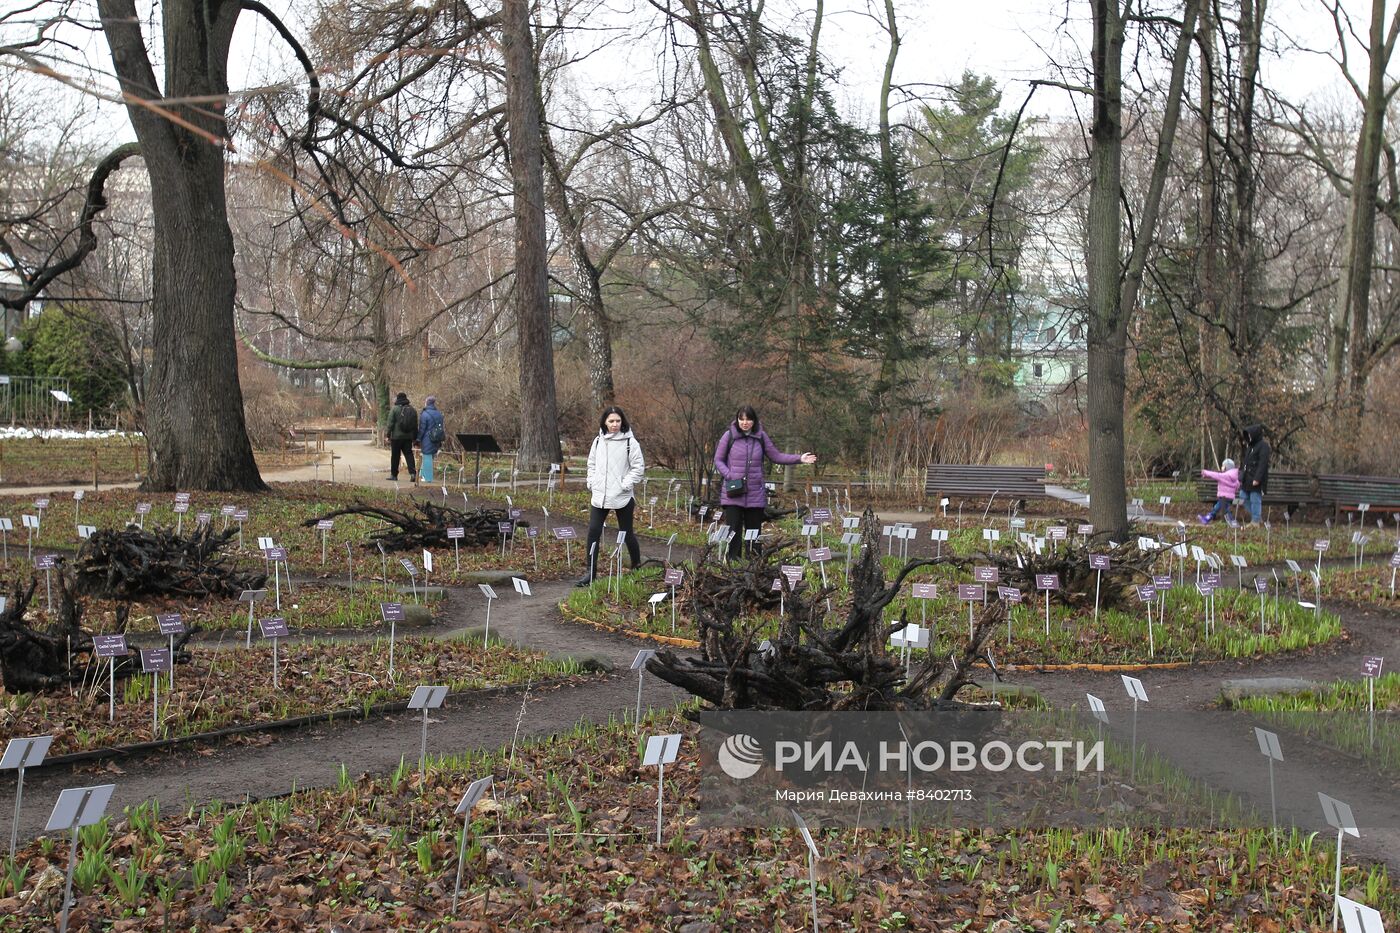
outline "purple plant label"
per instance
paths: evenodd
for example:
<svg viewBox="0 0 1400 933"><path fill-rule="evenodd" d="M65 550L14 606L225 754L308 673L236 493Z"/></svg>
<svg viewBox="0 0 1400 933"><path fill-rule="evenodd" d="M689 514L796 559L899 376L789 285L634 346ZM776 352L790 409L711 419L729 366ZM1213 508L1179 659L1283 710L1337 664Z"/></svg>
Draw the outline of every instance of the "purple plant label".
<svg viewBox="0 0 1400 933"><path fill-rule="evenodd" d="M196 514L196 525L208 525L212 518L212 514L209 512L200 512Z"/></svg>
<svg viewBox="0 0 1400 933"><path fill-rule="evenodd" d="M381 615L382 620L386 622L401 622L405 619L403 604L399 602L387 602L385 603L380 603Z"/></svg>
<svg viewBox="0 0 1400 933"><path fill-rule="evenodd" d="M248 520L250 512L246 509L237 509L233 514L233 518L238 522L243 522Z"/></svg>
<svg viewBox="0 0 1400 933"><path fill-rule="evenodd" d="M174 497L176 502L184 502L188 503L191 499L191 494L187 492L177 492Z"/></svg>
<svg viewBox="0 0 1400 933"><path fill-rule="evenodd" d="M125 656L130 653L124 635L94 635L93 639L94 651L97 657L112 657Z"/></svg>
<svg viewBox="0 0 1400 933"><path fill-rule="evenodd" d="M1215 587L1204 578L1195 586L1199 594L1204 597L1208 597L1213 594Z"/></svg>
<svg viewBox="0 0 1400 933"><path fill-rule="evenodd" d="M513 521L520 519L523 515L523 510L519 508L510 508L507 513L510 519Z"/></svg>
<svg viewBox="0 0 1400 933"><path fill-rule="evenodd" d="M832 553L829 547L812 548L808 552L808 559L813 562L825 562L831 559Z"/></svg>
<svg viewBox="0 0 1400 933"><path fill-rule="evenodd" d="M829 508L822 507L813 509L811 513L811 518L818 523L824 523L832 520L832 514Z"/></svg>
<svg viewBox="0 0 1400 933"><path fill-rule="evenodd" d="M405 558L399 560L400 564L411 577L416 576L418 571L416 566L412 560Z"/></svg>
<svg viewBox="0 0 1400 933"><path fill-rule="evenodd" d="M148 514L152 508L152 504L148 502L137 503L135 509L136 513L141 515Z"/></svg>
<svg viewBox="0 0 1400 933"><path fill-rule="evenodd" d="M237 510L235 505L223 505L220 510L220 514L227 516L233 516Z"/></svg>
<svg viewBox="0 0 1400 933"><path fill-rule="evenodd" d="M1379 656L1364 656L1362 663L1361 672L1363 677L1376 678L1380 676L1383 664L1383 657Z"/></svg>
<svg viewBox="0 0 1400 933"><path fill-rule="evenodd" d="M1068 536L1068 526L1052 526L1047 528L1046 537L1051 540L1060 541L1066 540Z"/></svg>
<svg viewBox="0 0 1400 933"><path fill-rule="evenodd" d="M1398 551L1390 557L1389 565L1392 567L1400 567L1400 551Z"/></svg>
<svg viewBox="0 0 1400 933"><path fill-rule="evenodd" d="M1171 588L1172 584L1172 577L1169 575L1153 575L1152 579L1154 587L1160 590L1167 590Z"/></svg>
<svg viewBox="0 0 1400 933"><path fill-rule="evenodd" d="M276 547L267 549L266 554L268 560L275 561L286 561L288 558L288 553L285 547Z"/></svg>
<svg viewBox="0 0 1400 933"><path fill-rule="evenodd" d="M1087 537L1093 535L1095 526L1091 524L1081 524L1077 526L1077 534Z"/></svg>
<svg viewBox="0 0 1400 933"><path fill-rule="evenodd" d="M979 566L974 568L974 579L979 582L984 583L990 583L994 584L999 582L999 569L991 566Z"/></svg>
<svg viewBox="0 0 1400 933"><path fill-rule="evenodd" d="M780 572L794 581L799 580L804 576L805 568L801 565L780 565Z"/></svg>
<svg viewBox="0 0 1400 933"><path fill-rule="evenodd" d="M678 568L671 568L664 571L664 584L671 587L677 587L682 585L684 578L684 571Z"/></svg>
<svg viewBox="0 0 1400 933"><path fill-rule="evenodd" d="M1102 571L1110 569L1110 559L1109 555L1101 554L1091 554L1089 558L1089 563L1090 569Z"/></svg>
<svg viewBox="0 0 1400 933"><path fill-rule="evenodd" d="M1214 588L1219 588L1222 584L1222 575L1218 572L1208 572L1202 575L1202 581Z"/></svg>
<svg viewBox="0 0 1400 933"><path fill-rule="evenodd" d="M911 593L913 598L926 599L937 599L937 585L926 583L913 583L911 586Z"/></svg>
<svg viewBox="0 0 1400 933"><path fill-rule="evenodd" d="M180 614L169 613L171 614L157 614L156 619L161 635L177 635L185 633L185 627Z"/></svg>
<svg viewBox="0 0 1400 933"><path fill-rule="evenodd" d="M169 672L172 668L172 660L170 650L166 648L158 648L154 649L143 650L139 652L143 673L150 673Z"/></svg>
<svg viewBox="0 0 1400 933"><path fill-rule="evenodd" d="M571 526L563 526L552 529L557 540L571 540L576 538L576 530Z"/></svg>
<svg viewBox="0 0 1400 933"><path fill-rule="evenodd" d="M1254 586L1257 593L1263 594L1268 592L1269 588L1269 584L1268 579L1262 576L1256 576L1254 580Z"/></svg>
<svg viewBox="0 0 1400 933"><path fill-rule="evenodd" d="M530 526L527 530L527 537L532 539L538 537L539 533L539 528L535 526Z"/></svg>
<svg viewBox="0 0 1400 933"><path fill-rule="evenodd" d="M1046 591L1057 590L1061 587L1058 574L1035 574L1036 589Z"/></svg>
<svg viewBox="0 0 1400 933"><path fill-rule="evenodd" d="M52 570L56 565L56 555L52 554L41 554L34 557L34 565L37 570Z"/></svg>
<svg viewBox="0 0 1400 933"><path fill-rule="evenodd" d="M1326 539L1316 539L1313 545L1313 549L1320 552L1324 552L1330 549L1330 540Z"/></svg>
<svg viewBox="0 0 1400 933"><path fill-rule="evenodd" d="M964 584L960 583L957 588L958 598L963 601L982 601L985 597L985 587L981 584Z"/></svg>
<svg viewBox="0 0 1400 933"><path fill-rule="evenodd" d="M509 522L498 522L498 533L502 535L509 535L512 533L513 523Z"/></svg>
<svg viewBox="0 0 1400 933"><path fill-rule="evenodd" d="M278 616L259 620L259 624L261 633L264 638L285 637L289 635L286 619Z"/></svg>
<svg viewBox="0 0 1400 933"><path fill-rule="evenodd" d="M184 514L188 512L190 508L190 503L187 501L176 501L172 508L174 513L179 514Z"/></svg>
<svg viewBox="0 0 1400 933"><path fill-rule="evenodd" d="M459 540L465 538L465 527L450 527L446 529L446 537L450 540Z"/></svg>
<svg viewBox="0 0 1400 933"><path fill-rule="evenodd" d="M1016 587L998 585L997 590L998 597L1004 601L1013 604L1018 604L1022 602L1023 595L1020 589Z"/></svg>
<svg viewBox="0 0 1400 933"><path fill-rule="evenodd" d="M1141 585L1136 586L1137 595L1140 602L1148 603L1156 600L1157 591L1155 586L1151 584Z"/></svg>
<svg viewBox="0 0 1400 933"><path fill-rule="evenodd" d="M316 526L317 530L327 531L332 530L334 526L333 519L322 519L317 521Z"/></svg>

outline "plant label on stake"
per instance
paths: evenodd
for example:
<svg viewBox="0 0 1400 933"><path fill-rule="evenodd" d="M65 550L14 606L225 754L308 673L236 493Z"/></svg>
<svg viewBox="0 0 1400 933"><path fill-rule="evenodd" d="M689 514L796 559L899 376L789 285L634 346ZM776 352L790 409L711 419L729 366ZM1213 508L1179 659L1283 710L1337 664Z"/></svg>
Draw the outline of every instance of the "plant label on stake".
<svg viewBox="0 0 1400 933"><path fill-rule="evenodd" d="M561 526L553 529L553 533L556 539L564 542L566 549L566 561L570 570L572 566L571 559L571 541L576 538L576 530L571 526Z"/></svg>
<svg viewBox="0 0 1400 933"><path fill-rule="evenodd" d="M179 613L157 614L156 620L160 633L167 636L169 640L168 650L173 661L174 643L175 636L184 634L186 628ZM174 666L172 662L168 685L173 692Z"/></svg>
<svg viewBox="0 0 1400 933"><path fill-rule="evenodd" d="M410 558L399 558L400 565L410 577L412 594L416 603L419 601L419 596L416 586L416 580L418 573L418 568Z"/></svg>
<svg viewBox="0 0 1400 933"><path fill-rule="evenodd" d="M1095 571L1096 576L1095 597L1094 620L1097 621L1099 614L1102 571L1110 569L1111 562L1108 554L1090 554L1089 559L1089 567Z"/></svg>
<svg viewBox="0 0 1400 933"><path fill-rule="evenodd" d="M173 660L171 651L167 648L159 648L139 651L139 655L143 673L153 674L152 682L153 686L152 701L153 729L152 736L153 740L158 738L159 727L158 708L158 701L160 674L173 671Z"/></svg>
<svg viewBox="0 0 1400 933"><path fill-rule="evenodd" d="M12 518L4 517L0 519L0 548L3 548L3 556L4 564L8 567L8 533L13 530Z"/></svg>
<svg viewBox="0 0 1400 933"><path fill-rule="evenodd" d="M1335 867L1333 929L1337 930L1338 926L1341 892L1340 888L1341 877L1342 844L1344 835L1350 835L1357 839L1361 837L1352 811L1349 805L1318 791L1318 797L1327 823L1337 831L1336 863Z"/></svg>
<svg viewBox="0 0 1400 933"><path fill-rule="evenodd" d="M1368 744L1374 746L1374 682L1380 677L1383 664L1383 656L1365 656L1362 661L1361 676L1367 680L1368 686Z"/></svg>
<svg viewBox="0 0 1400 933"><path fill-rule="evenodd" d="M1136 739L1137 729L1137 714L1139 701L1147 702L1148 698L1144 685L1140 679L1125 674L1121 676L1126 691L1133 701L1132 748L1130 775L1130 780L1135 781L1135 770L1137 747Z"/></svg>
<svg viewBox="0 0 1400 933"><path fill-rule="evenodd" d="M59 931L66 933L72 892L73 875L77 861L77 850L80 828L100 822L115 788L115 783L96 786L64 789L56 802L45 828L45 832L68 831L72 833Z"/></svg>
<svg viewBox="0 0 1400 933"><path fill-rule="evenodd" d="M1262 638L1266 632L1266 625L1265 612L1267 596L1269 589L1269 585L1268 578L1259 573L1254 579L1254 586L1260 599L1260 634Z"/></svg>
<svg viewBox="0 0 1400 933"><path fill-rule="evenodd" d="M125 635L93 635L94 655L99 658L105 657L109 659L109 723L114 721L115 679L114 674L116 657L125 657L130 654L126 641Z"/></svg>
<svg viewBox="0 0 1400 933"><path fill-rule="evenodd" d="M941 548L942 544L948 541L949 533L947 529L931 529L930 534L930 540L935 543L936 549L936 559L941 557Z"/></svg>
<svg viewBox="0 0 1400 933"><path fill-rule="evenodd" d="M823 588L827 586L827 578L825 568L825 563L831 560L832 553L830 547L821 547L812 549L807 552L808 560L819 565L823 584Z"/></svg>
<svg viewBox="0 0 1400 933"><path fill-rule="evenodd" d="M972 639L975 625L973 603L978 602L986 602L986 587L982 584L965 584L961 583L957 585L958 600L968 603L969 627L969 640Z"/></svg>
<svg viewBox="0 0 1400 933"><path fill-rule="evenodd" d="M1102 744L1102 729L1109 721L1103 701L1095 695L1086 693L1086 697L1092 716L1096 720L1097 742ZM1099 786L1101 786L1102 772L1100 768L1097 772Z"/></svg>
<svg viewBox="0 0 1400 933"><path fill-rule="evenodd" d="M676 620L675 589L682 584L684 579L684 571L678 568L666 568L663 580L664 584L670 588L671 602L671 618L672 634L675 634Z"/></svg>
<svg viewBox="0 0 1400 933"><path fill-rule="evenodd" d="M0 770L17 770L17 783L15 803L15 810L9 844L9 855L12 865L17 844L18 825L22 804L24 769L42 764L55 737L51 735L44 735L10 739L0 760Z"/></svg>
<svg viewBox="0 0 1400 933"><path fill-rule="evenodd" d="M637 672L638 682L636 705L636 712L634 720L634 729L639 726L640 722L643 679L646 664L649 659L656 656L657 652L652 649L640 649L629 668Z"/></svg>
<svg viewBox="0 0 1400 933"><path fill-rule="evenodd" d="M471 821L471 813L477 803L492 785L493 777L489 775L473 782L466 791L454 811L455 815L463 817L464 827L459 852L459 860L452 904L452 911L455 916L461 887L462 875Z"/></svg>
<svg viewBox="0 0 1400 933"><path fill-rule="evenodd" d="M1260 751L1268 760L1271 803L1271 823L1273 830L1277 833L1277 817L1274 772L1274 761L1282 763L1283 759L1278 734L1255 726L1254 731Z"/></svg>
<svg viewBox="0 0 1400 933"><path fill-rule="evenodd" d="M396 623L405 620L405 614L402 602L381 602L380 607L382 621L389 623L390 627L390 634L388 668L388 676L390 681L394 680L394 662L396 638Z"/></svg>
<svg viewBox="0 0 1400 933"><path fill-rule="evenodd" d="M654 766L658 768L658 787L656 844L661 845L664 789L664 765L674 762L677 756L682 737L681 734L669 734L649 736L643 753L642 767Z"/></svg>
<svg viewBox="0 0 1400 933"><path fill-rule="evenodd" d="M809 888L811 899L812 925L813 933L819 933L817 910L817 889L815 867L816 860L820 858L820 854L816 846L808 825L795 809L789 808L791 814L800 834L807 846L809 870Z"/></svg>
<svg viewBox="0 0 1400 933"><path fill-rule="evenodd" d="M245 648L251 648L251 637L254 619L254 608L255 604L264 600L267 594L266 588L256 590L242 590L238 598L238 602L247 602L249 616L245 644Z"/></svg>
<svg viewBox="0 0 1400 933"><path fill-rule="evenodd" d="M1007 617L1007 638L1008 648L1010 647L1012 638L1012 607L1021 604L1023 597L1020 589L1012 586L997 585L997 594L999 598L1008 604Z"/></svg>
<svg viewBox="0 0 1400 933"><path fill-rule="evenodd" d="M525 597L533 595L528 582L525 578L519 577L511 577L513 587L519 596L522 603Z"/></svg>
<svg viewBox="0 0 1400 933"><path fill-rule="evenodd" d="M1146 606L1147 616L1147 625L1149 637L1149 657L1155 657L1155 638L1152 625L1152 606L1157 597L1156 585L1150 584L1136 586L1136 593L1140 602Z"/></svg>
<svg viewBox="0 0 1400 933"><path fill-rule="evenodd" d="M22 514L22 522L23 526L27 531L27 559L32 560L32 550L34 533L39 529L39 516L28 514Z"/></svg>
<svg viewBox="0 0 1400 933"><path fill-rule="evenodd" d="M464 539L465 533L465 527L450 527L446 529L446 537L453 542L454 554L454 566L456 571L460 573L460 542Z"/></svg>
<svg viewBox="0 0 1400 933"><path fill-rule="evenodd" d="M487 601L487 606L485 628L483 638L483 648L487 648L489 641L490 612L492 602L498 598L496 593L491 585L487 584L478 584L479 589L485 597Z"/></svg>
<svg viewBox="0 0 1400 933"><path fill-rule="evenodd" d="M927 625L927 601L937 599L938 589L937 584L927 583L911 583L911 597L920 601L921 624Z"/></svg>
<svg viewBox="0 0 1400 933"><path fill-rule="evenodd" d="M420 756L420 788L426 787L426 753L428 725L429 721L428 714L429 709L437 709L441 707L448 692L448 687L444 685L420 685L415 688L406 707L411 710L422 710Z"/></svg>
<svg viewBox="0 0 1400 933"><path fill-rule="evenodd" d="M1050 593L1060 588L1059 576L1056 572L1051 574L1035 574L1035 581L1036 589L1043 591L1045 595L1045 635L1048 640L1050 633Z"/></svg>
<svg viewBox="0 0 1400 933"><path fill-rule="evenodd" d="M279 639L289 636L288 627L285 618L275 616L258 620L262 637L271 639L273 646L272 664L274 689L280 689L279 672Z"/></svg>
<svg viewBox="0 0 1400 933"><path fill-rule="evenodd" d="M321 533L321 542L322 546L321 551L321 563L324 567L327 561L328 539L329 533L333 528L334 523L333 519L322 519L317 521L316 527Z"/></svg>
<svg viewBox="0 0 1400 933"><path fill-rule="evenodd" d="M1345 933L1385 933L1384 921L1380 911L1343 896L1338 896L1337 900Z"/></svg>

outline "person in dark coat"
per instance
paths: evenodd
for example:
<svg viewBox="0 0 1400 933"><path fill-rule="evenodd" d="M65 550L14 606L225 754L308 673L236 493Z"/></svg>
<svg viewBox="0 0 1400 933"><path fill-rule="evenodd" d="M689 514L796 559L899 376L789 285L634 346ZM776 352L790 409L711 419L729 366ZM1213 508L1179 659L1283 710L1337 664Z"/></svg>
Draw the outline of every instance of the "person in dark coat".
<svg viewBox="0 0 1400 933"><path fill-rule="evenodd" d="M436 397L431 395L425 399L425 407L420 415L417 436L418 444L421 454L421 478L426 482L432 482L434 478L434 457L446 440L444 417L436 405Z"/></svg>
<svg viewBox="0 0 1400 933"><path fill-rule="evenodd" d="M733 559L749 550L743 539L743 530L760 528L764 518L767 501L764 467L765 458L777 464L816 463L815 453L790 454L779 451L764 430L753 407L744 405L738 411L734 421L718 442L714 459L716 469L722 478L721 504L725 522L734 533L728 552L729 559Z"/></svg>
<svg viewBox="0 0 1400 933"><path fill-rule="evenodd" d="M1262 516L1262 498L1267 489L1270 465L1271 447L1264 437L1264 427L1257 423L1244 428L1241 434L1241 439L1246 448L1241 475L1241 491L1252 523L1260 523Z"/></svg>
<svg viewBox="0 0 1400 933"><path fill-rule="evenodd" d="M409 399L406 393L401 392L396 395L395 404L390 413L387 428L387 439L391 447L391 468L389 478L397 482L401 455L405 461L412 482L417 483L417 471L413 447L418 435L418 415L409 403Z"/></svg>

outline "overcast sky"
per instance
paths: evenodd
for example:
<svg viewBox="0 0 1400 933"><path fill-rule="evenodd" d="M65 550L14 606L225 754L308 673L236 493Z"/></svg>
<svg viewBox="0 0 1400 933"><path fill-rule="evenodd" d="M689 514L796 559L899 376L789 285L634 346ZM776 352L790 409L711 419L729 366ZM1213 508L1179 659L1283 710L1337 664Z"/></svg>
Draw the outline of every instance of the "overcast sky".
<svg viewBox="0 0 1400 933"><path fill-rule="evenodd" d="M1052 62L1080 62L1087 47L1087 0L901 0L898 8L903 44L895 79L911 92L937 95L936 86L954 81L965 69L995 76L1005 88L1005 105L1019 106L1031 78L1052 76ZM1319 0L1272 0L1268 18L1278 30L1277 41L1286 48L1264 62L1266 83L1291 99L1301 100L1319 95L1343 98L1347 95L1334 64L1321 55L1300 51L1297 46L1322 50L1335 46L1334 32ZM855 113L873 114L887 40L868 12L867 0L827 0L822 45L828 57L843 71L838 99ZM297 76L295 64L269 26L259 17L245 12L241 18L230 63L230 83L233 88L255 87ZM645 43L615 43L573 76L584 93L596 87L646 93L655 80L655 50ZM655 16L647 0L609 0L611 12L586 19L593 32L575 37L580 44L608 34L608 28L634 25ZM64 36L75 41L94 68L93 78L105 81L111 64L100 35L75 33ZM297 33L305 36L312 3L267 0L269 6L285 17ZM1040 115L1067 115L1072 109L1066 92L1039 90L1031 111ZM769 0L767 8L776 17L809 18L813 3L800 0ZM120 138L132 135L120 107L104 104L102 125ZM1369 5L1358 0L1343 2L1365 18ZM137 3L148 23L150 4Z"/></svg>

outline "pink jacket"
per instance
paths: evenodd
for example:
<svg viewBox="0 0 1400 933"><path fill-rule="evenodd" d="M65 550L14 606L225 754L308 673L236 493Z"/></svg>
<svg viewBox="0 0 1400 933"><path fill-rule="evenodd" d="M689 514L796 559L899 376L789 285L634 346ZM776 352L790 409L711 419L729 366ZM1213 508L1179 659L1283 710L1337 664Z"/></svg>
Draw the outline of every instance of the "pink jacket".
<svg viewBox="0 0 1400 933"><path fill-rule="evenodd" d="M1203 478L1217 481L1217 498L1222 499L1233 500L1238 493L1241 483L1238 467L1226 471L1220 472L1208 470L1201 470Z"/></svg>

